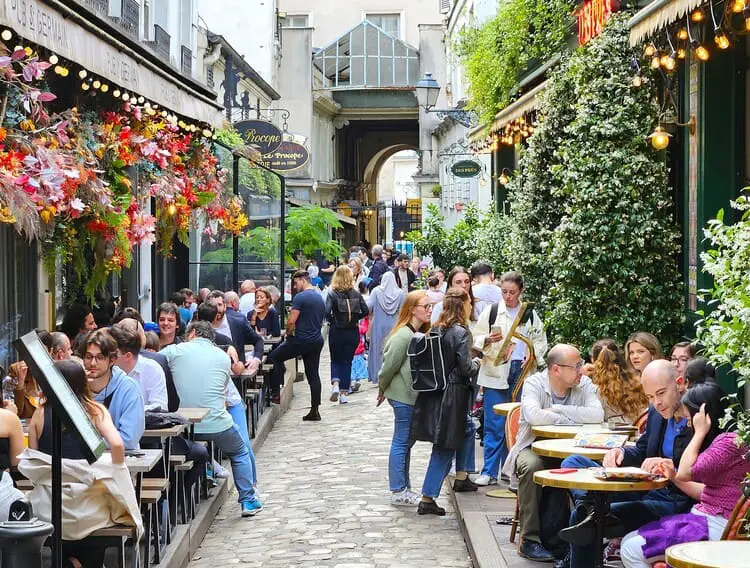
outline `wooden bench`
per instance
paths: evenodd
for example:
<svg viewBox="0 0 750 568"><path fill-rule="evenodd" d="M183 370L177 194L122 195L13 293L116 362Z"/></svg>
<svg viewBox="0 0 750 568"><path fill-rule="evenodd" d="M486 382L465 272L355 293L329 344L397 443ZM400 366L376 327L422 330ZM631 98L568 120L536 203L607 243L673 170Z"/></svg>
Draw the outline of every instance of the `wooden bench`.
<svg viewBox="0 0 750 568"><path fill-rule="evenodd" d="M198 485L198 479L189 488L185 480L186 475L194 466L193 460L185 460L184 462L175 466L175 470L177 474L177 488L178 496L177 503L180 509L181 523L186 524L194 519L195 515L196 489Z"/></svg>

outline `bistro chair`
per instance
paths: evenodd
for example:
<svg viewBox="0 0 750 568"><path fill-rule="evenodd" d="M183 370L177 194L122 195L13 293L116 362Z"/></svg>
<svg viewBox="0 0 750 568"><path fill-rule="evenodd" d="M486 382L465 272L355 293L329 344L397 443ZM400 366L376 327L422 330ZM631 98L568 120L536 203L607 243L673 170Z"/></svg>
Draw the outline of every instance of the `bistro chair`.
<svg viewBox="0 0 750 568"><path fill-rule="evenodd" d="M505 426L505 435L507 447L510 449L515 445L517 438L521 413L521 407L520 406L511 410L506 419ZM518 498L516 495L516 501L514 514L511 523L510 538L510 542L514 544L517 531L520 525L519 518L519 505Z"/></svg>

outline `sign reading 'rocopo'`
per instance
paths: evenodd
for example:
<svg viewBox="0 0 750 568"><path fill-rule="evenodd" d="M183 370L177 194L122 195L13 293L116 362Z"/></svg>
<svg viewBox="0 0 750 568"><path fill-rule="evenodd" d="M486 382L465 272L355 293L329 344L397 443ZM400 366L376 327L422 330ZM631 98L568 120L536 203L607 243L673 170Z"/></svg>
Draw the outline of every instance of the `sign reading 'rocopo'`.
<svg viewBox="0 0 750 568"><path fill-rule="evenodd" d="M270 154L263 156L261 163L264 166L275 171L290 171L298 169L304 166L309 161L309 152L305 147L297 143L284 141L276 150Z"/></svg>
<svg viewBox="0 0 750 568"><path fill-rule="evenodd" d="M282 143L282 133L280 129L270 122L258 120L243 120L235 123L234 126L244 139L246 144L255 146L261 154L266 155L270 154L277 150Z"/></svg>
<svg viewBox="0 0 750 568"><path fill-rule="evenodd" d="M619 9L619 0L587 0L577 9L576 14L578 25L578 41L579 45L583 45L600 34L610 16Z"/></svg>
<svg viewBox="0 0 750 568"><path fill-rule="evenodd" d="M455 163L451 166L451 171L454 176L462 178L469 178L477 176L482 171L482 166L477 162L470 160L463 160Z"/></svg>

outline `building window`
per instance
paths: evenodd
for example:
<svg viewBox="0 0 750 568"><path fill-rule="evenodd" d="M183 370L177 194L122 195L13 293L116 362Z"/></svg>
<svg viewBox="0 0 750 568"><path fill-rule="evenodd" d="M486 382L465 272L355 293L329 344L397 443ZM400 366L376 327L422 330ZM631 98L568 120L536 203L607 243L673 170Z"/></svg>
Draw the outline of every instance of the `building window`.
<svg viewBox="0 0 750 568"><path fill-rule="evenodd" d="M366 19L393 37L400 38L400 14L366 14L365 19Z"/></svg>
<svg viewBox="0 0 750 568"><path fill-rule="evenodd" d="M309 26L309 14L288 14L283 20L283 27L290 28L303 28Z"/></svg>

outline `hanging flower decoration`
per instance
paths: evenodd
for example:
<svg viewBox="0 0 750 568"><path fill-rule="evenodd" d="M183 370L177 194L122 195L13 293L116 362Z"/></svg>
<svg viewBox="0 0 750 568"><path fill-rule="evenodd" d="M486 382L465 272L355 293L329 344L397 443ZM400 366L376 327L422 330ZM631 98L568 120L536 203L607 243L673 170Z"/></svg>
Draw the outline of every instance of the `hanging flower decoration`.
<svg viewBox="0 0 750 568"><path fill-rule="evenodd" d="M57 98L39 85L51 63L43 61L29 48L11 51L0 41L0 223L12 224L21 235L41 241L45 263L51 271L58 262L71 265L88 295L104 285L110 274L130 265L133 247L157 242L161 254L170 255L174 236L187 245L190 229L205 224L219 228L219 237L239 233L248 223L240 200L229 195L225 188L226 172L221 169L208 141L199 133L183 129L164 112L127 103L118 111L80 113L75 109L51 116L44 105ZM153 215L150 210L151 201L156 205Z"/></svg>

